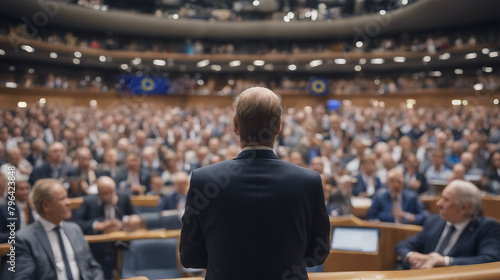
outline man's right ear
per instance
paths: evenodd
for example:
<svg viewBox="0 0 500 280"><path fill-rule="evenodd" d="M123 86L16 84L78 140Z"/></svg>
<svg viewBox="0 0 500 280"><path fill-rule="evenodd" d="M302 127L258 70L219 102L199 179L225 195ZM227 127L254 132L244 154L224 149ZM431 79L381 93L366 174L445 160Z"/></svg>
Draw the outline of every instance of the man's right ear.
<svg viewBox="0 0 500 280"><path fill-rule="evenodd" d="M233 115L233 127L234 133L238 136L239 136L239 132L237 124L235 115Z"/></svg>

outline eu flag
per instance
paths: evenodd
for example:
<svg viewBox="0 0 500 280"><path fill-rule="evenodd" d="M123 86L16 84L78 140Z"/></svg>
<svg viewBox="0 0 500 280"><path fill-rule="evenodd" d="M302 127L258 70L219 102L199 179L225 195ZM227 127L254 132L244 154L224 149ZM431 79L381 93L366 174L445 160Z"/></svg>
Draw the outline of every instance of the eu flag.
<svg viewBox="0 0 500 280"><path fill-rule="evenodd" d="M320 96L324 95L328 93L328 80L324 78L311 78L309 86L309 90L311 94Z"/></svg>
<svg viewBox="0 0 500 280"><path fill-rule="evenodd" d="M136 77L132 78L130 82L130 86L132 94L166 94L167 90L167 84L164 78L158 77L144 76Z"/></svg>

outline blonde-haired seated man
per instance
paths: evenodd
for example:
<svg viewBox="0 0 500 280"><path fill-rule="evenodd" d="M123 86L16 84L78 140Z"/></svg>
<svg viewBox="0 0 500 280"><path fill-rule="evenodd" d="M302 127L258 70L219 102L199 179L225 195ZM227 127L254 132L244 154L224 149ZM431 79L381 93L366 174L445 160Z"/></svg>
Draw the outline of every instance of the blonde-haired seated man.
<svg viewBox="0 0 500 280"><path fill-rule="evenodd" d="M30 197L40 217L36 222L17 232L16 243L16 252L17 256L14 279L65 280L89 280L104 279L102 269L93 257L80 227L76 223L64 221L72 217L66 190L58 180L52 179L41 179L36 182L31 192Z"/></svg>

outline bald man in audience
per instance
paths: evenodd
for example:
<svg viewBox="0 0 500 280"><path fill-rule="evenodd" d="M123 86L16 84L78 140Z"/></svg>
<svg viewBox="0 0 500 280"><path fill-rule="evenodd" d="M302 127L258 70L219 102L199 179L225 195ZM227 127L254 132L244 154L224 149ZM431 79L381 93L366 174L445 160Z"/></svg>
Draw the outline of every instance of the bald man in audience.
<svg viewBox="0 0 500 280"><path fill-rule="evenodd" d="M399 243L396 247L396 253L401 257L405 268L418 269L423 269L442 266L463 265L477 264L500 261L500 226L496 220L486 217L481 217L481 197L479 189L471 183L463 180L454 180L447 185L443 191L441 199L436 203L439 208L439 214L426 218L423 228L419 233Z"/></svg>
<svg viewBox="0 0 500 280"><path fill-rule="evenodd" d="M176 172L173 176L173 181L175 190L176 191L164 197L163 197L160 203L160 210L171 210L175 209L183 211L186 203L187 194L189 187L189 177L187 173L180 171L182 172Z"/></svg>

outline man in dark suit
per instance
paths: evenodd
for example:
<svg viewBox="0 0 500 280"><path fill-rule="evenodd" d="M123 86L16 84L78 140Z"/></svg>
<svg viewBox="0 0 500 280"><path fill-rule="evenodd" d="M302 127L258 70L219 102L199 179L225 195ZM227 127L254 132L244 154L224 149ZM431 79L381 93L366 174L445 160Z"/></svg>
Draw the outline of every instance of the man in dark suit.
<svg viewBox="0 0 500 280"><path fill-rule="evenodd" d="M87 184L89 186L95 185L98 178L102 176L110 176L110 172L103 170L94 170L91 165L92 159L93 161L91 150L85 147L81 147L77 149L77 165L71 174L67 176L73 177L77 177L83 179Z"/></svg>
<svg viewBox="0 0 500 280"><path fill-rule="evenodd" d="M75 173L75 167L69 164L64 161L66 156L66 150L63 144L59 142L54 142L49 146L47 156L47 161L40 166L33 169L29 179L30 184L32 185L38 180L44 178L62 179L67 177Z"/></svg>
<svg viewBox="0 0 500 280"><path fill-rule="evenodd" d="M173 178L175 192L163 197L160 203L160 210L172 210L174 209L183 210L185 206L186 202L187 193L189 188L189 177L187 173L182 171L174 173Z"/></svg>
<svg viewBox="0 0 500 280"><path fill-rule="evenodd" d="M485 189L489 192L493 194L500 195L500 150L496 150L492 155L491 158L490 167L487 173L487 182L485 185Z"/></svg>
<svg viewBox="0 0 500 280"><path fill-rule="evenodd" d="M141 165L142 160L140 154L136 152L129 152L127 155L125 160L126 168L119 171L116 176L115 180L117 185L120 190L126 190L134 194L143 194L147 193L150 189L150 175L146 168L143 168Z"/></svg>
<svg viewBox="0 0 500 280"><path fill-rule="evenodd" d="M73 220L79 225L85 234L89 235L107 233L116 231L120 231L128 220L130 216L136 213L134 207L132 206L129 194L116 192L116 185L113 179L106 176L101 176L97 181L98 195L86 195L83 202L78 209L74 209L74 216ZM113 278L113 271L116 266L116 249L113 242L106 243L92 244L90 247L94 256L103 268L105 274L105 278L109 279Z"/></svg>
<svg viewBox="0 0 500 280"><path fill-rule="evenodd" d="M42 280L65 279L71 280L75 279L88 280L103 279L103 273L99 265L94 259L88 245L80 228L72 222L64 221L71 217L71 210L65 189L59 181L52 179L41 179L35 185L31 193L31 198L39 216L39 220L18 232L16 238L16 250L17 258L14 279L29 279Z"/></svg>
<svg viewBox="0 0 500 280"><path fill-rule="evenodd" d="M7 203L0 204L0 243L7 243L9 239L10 233L10 228L7 228L11 221L7 218L15 218L15 230L17 231L21 229L34 222L32 210L28 202L29 194L29 183L25 181L18 181L15 185L15 191L14 195L15 199L15 205L9 207ZM10 216L9 212L13 212L15 214Z"/></svg>
<svg viewBox="0 0 500 280"><path fill-rule="evenodd" d="M190 268L207 268L206 279L224 280L229 279L307 279L306 266L315 266L324 262L329 253L329 235L330 229L320 175L315 172L278 159L272 150L276 137L281 130L282 112L279 97L267 88L255 87L244 91L236 100L233 120L235 133L240 136L242 151L235 159L222 162L193 171L187 199L180 242L180 255L183 266Z"/></svg>
<svg viewBox="0 0 500 280"><path fill-rule="evenodd" d="M387 172L387 189L382 189L376 193L372 199L372 204L368 212L367 218L373 220L377 220L385 222L412 224L422 224L424 219L423 210L417 193L412 190L406 189L404 187L404 176L399 168L393 168Z"/></svg>
<svg viewBox="0 0 500 280"><path fill-rule="evenodd" d="M493 218L480 218L481 204L481 197L479 189L472 183L460 180L454 180L447 185L442 193L442 198L436 203L440 210L440 214L426 218L422 231L406 240L400 242L396 247L396 253L402 258L404 266L414 269L422 269L440 266L465 265L500 261L500 225Z"/></svg>
<svg viewBox="0 0 500 280"><path fill-rule="evenodd" d="M382 185L378 177L375 176L376 166L376 158L374 154L370 154L361 156L360 165L360 173L355 177L355 181L353 189L353 195L363 197L372 197L382 186Z"/></svg>
<svg viewBox="0 0 500 280"><path fill-rule="evenodd" d="M36 168L42 166L45 161L46 157L45 146L46 148L45 142L41 139L36 138L38 139L33 140L31 144L31 153L25 158L29 161L33 168Z"/></svg>

